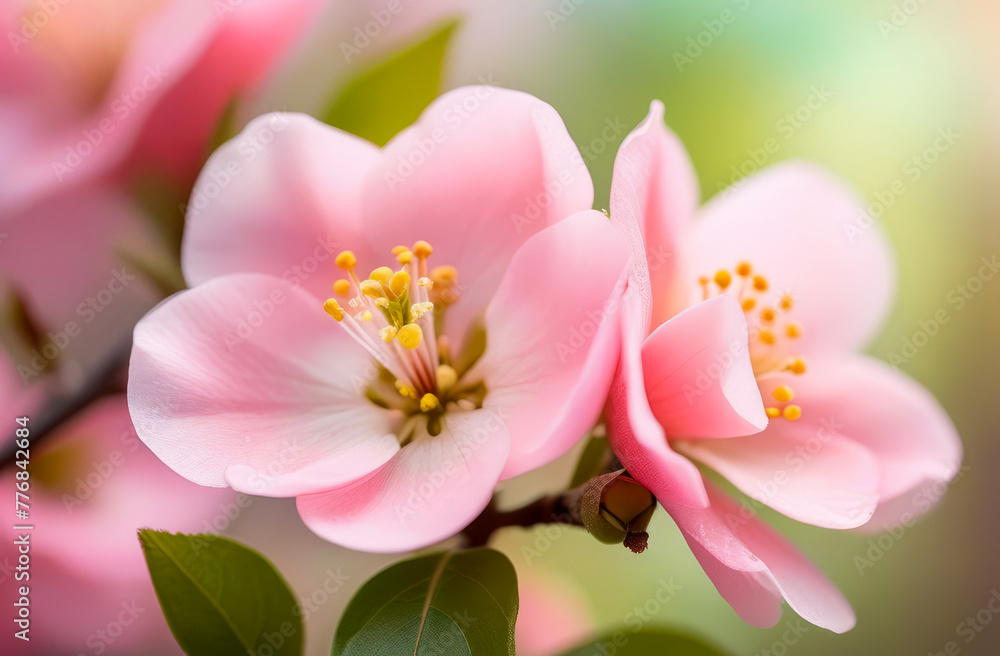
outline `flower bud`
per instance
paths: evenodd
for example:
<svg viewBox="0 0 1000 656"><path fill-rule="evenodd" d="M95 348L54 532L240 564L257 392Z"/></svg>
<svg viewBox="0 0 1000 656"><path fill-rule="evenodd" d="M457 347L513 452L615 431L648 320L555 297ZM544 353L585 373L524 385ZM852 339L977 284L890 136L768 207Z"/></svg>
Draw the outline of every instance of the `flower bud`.
<svg viewBox="0 0 1000 656"><path fill-rule="evenodd" d="M607 544L621 543L635 553L644 552L648 542L647 526L656 507L656 500L652 493L625 473L623 469L593 478L586 485L582 493L580 504L582 520L588 531L600 541Z"/></svg>

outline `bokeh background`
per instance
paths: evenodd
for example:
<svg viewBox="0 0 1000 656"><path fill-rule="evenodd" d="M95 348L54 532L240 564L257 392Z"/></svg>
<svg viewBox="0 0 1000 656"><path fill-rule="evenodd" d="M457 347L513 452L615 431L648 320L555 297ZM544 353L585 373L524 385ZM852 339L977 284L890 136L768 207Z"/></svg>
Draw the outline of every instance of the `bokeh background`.
<svg viewBox="0 0 1000 656"><path fill-rule="evenodd" d="M841 637L803 623L791 612L771 631L744 625L713 588L664 512L654 517L650 550L640 556L598 543L578 529L504 529L493 542L514 561L523 582L595 634L622 626L669 580L681 591L649 617L649 624L678 628L703 636L739 656L794 654L936 655L953 641L963 656L1000 654L1000 617L970 633L962 623L1000 595L1000 402L1000 277L975 281L983 258L1000 257L1000 23L1000 5L994 0L559 0L529 1L468 0L420 15L415 0L402 15L413 19L348 63L337 47L367 16L340 6L318 22L241 112L241 119L276 108L317 113L330 86L458 10L463 15L448 54L444 88L482 82L528 91L557 108L584 155L595 182L597 208L606 208L614 154L628 131L644 117L652 98L665 102L667 123L685 143L697 168L705 201L760 167L793 158L812 159L854 184L892 240L898 261L899 295L891 316L869 353L890 360L931 390L950 413L964 439L965 467L935 509L916 525L893 535L824 531L765 514L829 574L858 611L858 627ZM356 588L390 558L350 552L322 542L301 525L291 500L253 499L229 519L222 510L207 513L224 533L262 550L314 606L307 625L310 654L327 654L338 615ZM568 458L544 473L509 483L505 496L523 498L569 477ZM949 319L928 339L916 337L943 308ZM152 293L115 321L131 322L156 300ZM344 581L334 593L320 592L331 571ZM170 646L154 645L148 653L175 653ZM0 258L14 257L0 240ZM85 601L88 593L80 589L69 596Z"/></svg>

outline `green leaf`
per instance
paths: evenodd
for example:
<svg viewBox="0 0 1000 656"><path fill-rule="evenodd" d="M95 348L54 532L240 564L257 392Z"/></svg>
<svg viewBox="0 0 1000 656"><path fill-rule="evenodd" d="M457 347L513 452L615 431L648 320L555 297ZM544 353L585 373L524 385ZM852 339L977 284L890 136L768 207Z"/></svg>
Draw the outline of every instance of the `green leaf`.
<svg viewBox="0 0 1000 656"><path fill-rule="evenodd" d="M471 550L433 554L401 562L384 569L363 585L349 603L336 632L331 656L366 656L408 654L428 656L439 654L459 656L515 655L514 633L518 604L516 572L505 555L490 549L478 548Z"/></svg>
<svg viewBox="0 0 1000 656"><path fill-rule="evenodd" d="M401 130L414 122L425 108L436 98L440 91L445 54L452 35L458 23L451 21L427 37L369 69L348 83L336 96L325 117L327 123L382 146Z"/></svg>
<svg viewBox="0 0 1000 656"><path fill-rule="evenodd" d="M278 656L301 654L303 649L303 629L300 610L288 585L270 562L257 552L234 541L213 535L184 535L144 529L139 531L139 537L157 596L169 626L179 645L190 656L243 656L247 654L268 653Z"/></svg>
<svg viewBox="0 0 1000 656"><path fill-rule="evenodd" d="M613 457L608 457L610 448L607 439L603 436L593 436L587 442L578 462L569 486L571 490L584 484L591 479L605 472L604 467L609 464Z"/></svg>
<svg viewBox="0 0 1000 656"><path fill-rule="evenodd" d="M630 631L620 631L562 654L562 656L592 656L596 654L615 654L615 656L646 656L653 654L660 656L725 656L724 653L708 646L699 640L677 633L656 629L650 629L634 633Z"/></svg>

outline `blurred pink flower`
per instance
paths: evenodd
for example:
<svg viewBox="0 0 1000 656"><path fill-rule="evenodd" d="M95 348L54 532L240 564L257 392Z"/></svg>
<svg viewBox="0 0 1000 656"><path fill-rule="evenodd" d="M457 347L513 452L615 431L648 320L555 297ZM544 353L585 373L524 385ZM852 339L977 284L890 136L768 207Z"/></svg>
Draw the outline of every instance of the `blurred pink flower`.
<svg viewBox="0 0 1000 656"><path fill-rule="evenodd" d="M0 8L0 25L11 46L0 50L0 73L6 82L0 100L0 209L4 215L29 205L59 187L79 183L117 168L132 175L156 172L186 185L195 176L208 142L227 104L254 87L288 48L322 4L320 0L146 0L124 3L113 0L92 0L67 3L47 3L17 0Z"/></svg>
<svg viewBox="0 0 1000 656"><path fill-rule="evenodd" d="M518 573L519 606L516 627L516 653L520 656L547 656L565 651L586 640L595 627L592 614L580 598L580 591L563 581L534 572L530 574L521 569Z"/></svg>
<svg viewBox="0 0 1000 656"><path fill-rule="evenodd" d="M2 587L8 627L12 627L20 585L30 587L31 643L14 638L12 629L4 631L0 649L4 654L27 653L64 653L149 654L178 653L156 600L136 533L142 527L188 532L213 532L225 528L239 510L230 491L203 489L174 474L143 447L131 426L124 397L118 396L97 403L43 445L30 448L30 518L23 523L35 526L32 531L11 531L9 523L0 552L0 578L7 578ZM29 578L16 578L19 552L14 540L29 534ZM16 465L3 473L3 488L14 490ZM14 428L13 419L31 411L12 407L4 417Z"/></svg>
<svg viewBox="0 0 1000 656"><path fill-rule="evenodd" d="M588 173L557 112L528 94L487 87L468 87L444 95L383 149L301 115L266 115L211 157L192 194L182 259L186 277L195 287L155 309L137 325L129 382L129 404L139 436L165 462L193 482L270 496L296 496L304 522L325 539L356 549L386 553L419 548L453 535L485 508L498 481L546 464L568 450L597 419L617 363L620 325L605 316L625 285L627 250L605 217L591 210L593 191ZM356 276L354 263L371 268L389 261L392 250L402 269L377 268L363 284ZM486 350L473 366L463 362L481 334L485 328ZM354 282L343 279L334 286L345 305L326 297L337 273L334 260Z"/></svg>
<svg viewBox="0 0 1000 656"><path fill-rule="evenodd" d="M13 213L0 227L0 293L15 292L24 303L40 333L37 352L16 353L17 376L23 386L38 382L54 362L65 372L72 369L78 373L101 358L155 302L156 296L148 281L136 267L122 260L121 250L128 250L131 255L152 259L153 239L146 227L141 207L112 185L94 183L43 198L28 210Z"/></svg>
<svg viewBox="0 0 1000 656"><path fill-rule="evenodd" d="M952 422L928 392L885 364L855 353L875 332L889 306L894 286L890 250L877 224L861 234L847 233L861 207L849 190L823 172L802 163L780 164L746 181L737 191L718 197L697 213L698 183L682 145L663 125L663 105L655 102L646 120L625 140L616 159L611 200L612 220L632 246L632 269L623 307L623 360L609 403L609 434L616 452L629 472L653 492L675 521L716 587L743 619L757 626L773 626L780 618L782 597L806 620L840 633L851 628L856 618L841 594L797 550L747 510L702 480L694 461L715 469L745 494L794 519L826 528L853 528L868 522L879 504L903 499L924 483L950 480L960 466L961 446ZM893 502L894 512L917 511Z"/></svg>

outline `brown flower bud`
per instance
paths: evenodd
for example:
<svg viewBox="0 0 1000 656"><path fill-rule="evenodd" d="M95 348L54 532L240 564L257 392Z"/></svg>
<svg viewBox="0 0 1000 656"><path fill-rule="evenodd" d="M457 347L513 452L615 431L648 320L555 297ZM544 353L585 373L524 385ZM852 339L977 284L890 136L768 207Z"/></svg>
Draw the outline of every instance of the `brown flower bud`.
<svg viewBox="0 0 1000 656"><path fill-rule="evenodd" d="M582 520L588 531L600 541L607 544L622 543L636 554L645 551L648 541L647 526L656 507L656 500L652 493L625 473L623 469L593 478L584 487L580 503Z"/></svg>

